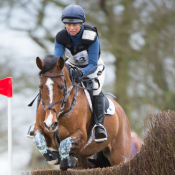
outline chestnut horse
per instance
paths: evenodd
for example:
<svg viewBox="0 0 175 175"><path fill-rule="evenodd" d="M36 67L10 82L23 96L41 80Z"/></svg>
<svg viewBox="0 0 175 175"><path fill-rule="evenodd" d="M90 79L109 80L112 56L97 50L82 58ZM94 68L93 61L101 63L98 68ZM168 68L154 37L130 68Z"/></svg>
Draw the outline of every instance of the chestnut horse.
<svg viewBox="0 0 175 175"><path fill-rule="evenodd" d="M131 151L131 139L130 126L126 114L120 105L115 101L111 99L115 107L115 111L114 115L105 115L104 124L108 136L107 140L101 143L97 143L88 138L88 134L91 128L92 114L86 97L83 89L78 88L76 83L72 82L69 68L62 57L56 57L52 55L47 55L43 61L38 56L36 59L36 63L39 69L41 70L39 74L40 80L40 86L39 84L41 100L38 107L34 129L34 136L33 141L34 143L41 153L50 163L59 164L62 170L67 170L67 168L79 167L86 168L101 167L117 165L121 162L125 162L130 157ZM96 160L88 158L90 156L99 152ZM53 153L49 148L56 150L57 154L53 151Z"/></svg>

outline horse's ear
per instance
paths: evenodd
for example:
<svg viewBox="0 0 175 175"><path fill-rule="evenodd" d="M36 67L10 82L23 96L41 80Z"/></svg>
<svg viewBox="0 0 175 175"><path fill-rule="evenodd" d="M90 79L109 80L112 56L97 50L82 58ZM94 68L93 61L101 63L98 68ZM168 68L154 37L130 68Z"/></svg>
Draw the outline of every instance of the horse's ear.
<svg viewBox="0 0 175 175"><path fill-rule="evenodd" d="M57 68L60 70L62 70L64 66L65 61L64 60L62 57L60 57L57 62Z"/></svg>
<svg viewBox="0 0 175 175"><path fill-rule="evenodd" d="M36 61L37 67L41 70L42 70L44 66L44 62L38 57L36 57Z"/></svg>

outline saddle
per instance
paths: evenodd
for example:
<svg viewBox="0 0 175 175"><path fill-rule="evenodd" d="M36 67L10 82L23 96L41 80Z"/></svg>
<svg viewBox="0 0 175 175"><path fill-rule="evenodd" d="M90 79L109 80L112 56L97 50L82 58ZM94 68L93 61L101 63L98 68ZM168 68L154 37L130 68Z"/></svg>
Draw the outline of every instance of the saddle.
<svg viewBox="0 0 175 175"><path fill-rule="evenodd" d="M84 91L90 107L92 113L93 111L92 103L93 99L93 82L90 80L89 79L88 81L81 83L84 88ZM105 96L106 95L102 92L104 96L105 102L105 114L112 115L114 114L115 110L115 108L113 102Z"/></svg>

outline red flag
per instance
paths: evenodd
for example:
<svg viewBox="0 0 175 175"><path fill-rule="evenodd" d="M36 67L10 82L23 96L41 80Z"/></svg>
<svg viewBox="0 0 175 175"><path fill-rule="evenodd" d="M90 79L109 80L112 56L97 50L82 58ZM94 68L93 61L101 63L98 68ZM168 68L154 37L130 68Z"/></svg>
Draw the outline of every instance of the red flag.
<svg viewBox="0 0 175 175"><path fill-rule="evenodd" d="M12 97L13 96L12 83L12 78L11 77L7 77L7 78L0 80L0 94L3 95L7 96L8 97Z"/></svg>

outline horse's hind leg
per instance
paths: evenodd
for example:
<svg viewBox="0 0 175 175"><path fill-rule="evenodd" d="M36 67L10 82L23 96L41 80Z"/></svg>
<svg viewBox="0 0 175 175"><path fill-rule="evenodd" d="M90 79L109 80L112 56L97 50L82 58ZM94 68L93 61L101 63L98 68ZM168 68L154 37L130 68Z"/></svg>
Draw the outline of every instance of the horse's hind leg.
<svg viewBox="0 0 175 175"><path fill-rule="evenodd" d="M126 148L126 146L121 146L123 145L121 141L121 144L116 146L116 144L109 145L109 150L106 155L105 154L104 152L105 157L107 157L110 162L111 166L117 165L121 163L122 162L126 162L130 157L130 155L131 149L129 141Z"/></svg>
<svg viewBox="0 0 175 175"><path fill-rule="evenodd" d="M89 157L78 157L78 162L76 166L76 168L86 169L89 168L96 168L97 161L95 161L97 160Z"/></svg>
<svg viewBox="0 0 175 175"><path fill-rule="evenodd" d="M126 162L127 160L128 159L124 156L123 155L122 151L118 150L113 150L110 154L109 159L111 166L117 165L121 163L122 162Z"/></svg>
<svg viewBox="0 0 175 175"><path fill-rule="evenodd" d="M107 154L109 153L109 149L107 148L104 149L104 150L97 153L96 152L95 158L96 156L96 167L101 167L99 168L107 167L111 166L110 162L109 162Z"/></svg>

